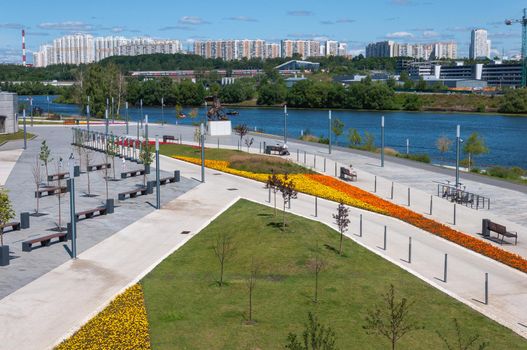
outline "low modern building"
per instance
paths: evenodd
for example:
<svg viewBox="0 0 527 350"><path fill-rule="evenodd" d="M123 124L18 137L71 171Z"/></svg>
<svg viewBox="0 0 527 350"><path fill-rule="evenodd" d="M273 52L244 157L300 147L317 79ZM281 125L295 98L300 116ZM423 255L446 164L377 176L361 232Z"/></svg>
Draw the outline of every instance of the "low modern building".
<svg viewBox="0 0 527 350"><path fill-rule="evenodd" d="M314 72L320 70L320 63L298 60L291 60L275 67L280 73L289 72L293 74L297 73L301 71L309 71Z"/></svg>
<svg viewBox="0 0 527 350"><path fill-rule="evenodd" d="M18 106L18 97L16 93L0 92L0 134L13 133L18 132L18 122L17 118Z"/></svg>

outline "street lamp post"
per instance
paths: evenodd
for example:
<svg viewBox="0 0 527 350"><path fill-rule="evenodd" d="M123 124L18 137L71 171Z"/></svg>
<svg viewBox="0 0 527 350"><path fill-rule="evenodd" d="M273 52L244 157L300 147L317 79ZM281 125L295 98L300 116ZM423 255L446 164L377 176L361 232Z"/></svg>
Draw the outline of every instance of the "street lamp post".
<svg viewBox="0 0 527 350"><path fill-rule="evenodd" d="M332 140L331 134L331 130L332 116L332 112L333 111L329 110L328 121L328 133L329 137L328 138L329 154L331 154L332 147L332 143L331 138Z"/></svg>
<svg viewBox="0 0 527 350"><path fill-rule="evenodd" d="M69 181L70 199L70 227L72 247L71 250L73 259L77 259L76 238L76 226L75 203L75 184L74 169L75 165L74 158L70 155L69 164L69 176L68 183Z"/></svg>
<svg viewBox="0 0 527 350"><path fill-rule="evenodd" d="M406 142L406 154L409 155L409 140L407 137Z"/></svg>
<svg viewBox="0 0 527 350"><path fill-rule="evenodd" d="M284 105L284 146L287 142L287 105Z"/></svg>
<svg viewBox="0 0 527 350"><path fill-rule="evenodd" d="M30 105L30 126L33 127L33 98L31 97L29 97Z"/></svg>
<svg viewBox="0 0 527 350"><path fill-rule="evenodd" d="M145 139L148 139L148 115L145 115Z"/></svg>
<svg viewBox="0 0 527 350"><path fill-rule="evenodd" d="M87 121L87 130L89 134L90 128L90 96L88 96L87 99L86 113Z"/></svg>
<svg viewBox="0 0 527 350"><path fill-rule="evenodd" d="M23 109L23 123L24 141L24 150L28 149L27 148L27 140L26 123L26 111L27 110Z"/></svg>
<svg viewBox="0 0 527 350"><path fill-rule="evenodd" d="M105 133L107 137L109 130L109 122L108 109L106 109L105 112Z"/></svg>
<svg viewBox="0 0 527 350"><path fill-rule="evenodd" d="M385 124L385 120L383 115L381 118L381 167L384 167L384 157L385 139L385 130L384 132Z"/></svg>
<svg viewBox="0 0 527 350"><path fill-rule="evenodd" d="M161 117L162 121L162 125L164 125L164 97L161 97L161 109L162 119Z"/></svg>
<svg viewBox="0 0 527 350"><path fill-rule="evenodd" d="M205 128L203 123L201 123L200 128L200 133L201 153L201 180L203 184L205 181L205 154L204 150L205 132Z"/></svg>
<svg viewBox="0 0 527 350"><path fill-rule="evenodd" d="M144 119L143 110L143 101L144 100L140 99L140 112L141 116L140 121L140 127L142 130L143 126L143 117Z"/></svg>
<svg viewBox="0 0 527 350"><path fill-rule="evenodd" d="M115 113L116 111L114 109L114 97L111 97L111 110L112 122L115 122Z"/></svg>
<svg viewBox="0 0 527 350"><path fill-rule="evenodd" d="M461 141L460 134L460 125L457 125L456 132L456 178L455 185L456 183L456 188L458 188L460 184L460 174L459 170L460 156L460 145Z"/></svg>
<svg viewBox="0 0 527 350"><path fill-rule="evenodd" d="M125 104L126 116L126 133L128 136L129 132L129 120L128 107L128 103L126 100Z"/></svg>
<svg viewBox="0 0 527 350"><path fill-rule="evenodd" d="M159 149L159 139L157 135L156 134L155 145L156 165L156 208L159 210L161 206L160 201L160 170Z"/></svg>
<svg viewBox="0 0 527 350"><path fill-rule="evenodd" d="M49 118L50 112L50 100L48 95L47 98L47 114Z"/></svg>

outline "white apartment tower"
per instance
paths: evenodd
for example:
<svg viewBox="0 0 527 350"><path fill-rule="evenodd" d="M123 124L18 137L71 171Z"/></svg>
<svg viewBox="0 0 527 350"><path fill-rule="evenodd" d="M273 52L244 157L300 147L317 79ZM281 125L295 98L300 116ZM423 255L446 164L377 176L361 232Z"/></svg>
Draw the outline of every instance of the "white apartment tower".
<svg viewBox="0 0 527 350"><path fill-rule="evenodd" d="M488 34L486 30L482 29L474 29L471 33L471 41L469 51L469 55L470 59L485 58L490 58L491 43L488 38Z"/></svg>

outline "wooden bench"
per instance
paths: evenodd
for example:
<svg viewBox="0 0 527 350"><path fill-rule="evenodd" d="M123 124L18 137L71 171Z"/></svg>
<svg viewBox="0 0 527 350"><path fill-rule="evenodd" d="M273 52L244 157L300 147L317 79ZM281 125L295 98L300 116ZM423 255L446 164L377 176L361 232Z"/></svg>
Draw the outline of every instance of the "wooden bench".
<svg viewBox="0 0 527 350"><path fill-rule="evenodd" d="M345 167L340 167L340 179L344 180L345 181L357 181L357 176L356 172L351 169L349 169Z"/></svg>
<svg viewBox="0 0 527 350"><path fill-rule="evenodd" d="M283 156L288 155L290 154L287 148L286 148L282 146L276 146L268 145L267 147L266 145L265 152L267 154L272 154L272 152L276 152L279 155Z"/></svg>
<svg viewBox="0 0 527 350"><path fill-rule="evenodd" d="M490 232L494 232L497 233L497 238L499 239L501 235L501 241L500 245L504 243L504 238L506 237L511 238L515 238L515 246L517 243L517 232L513 231L507 231L506 226L499 224L495 223L488 219L483 219L482 228L482 232L483 236L490 237Z"/></svg>
<svg viewBox="0 0 527 350"><path fill-rule="evenodd" d="M67 193L68 191L67 187L65 186L57 186L53 187L46 187L35 191L35 198L41 198L43 193L46 193L47 196L49 196L57 194L57 192L60 193Z"/></svg>
<svg viewBox="0 0 527 350"><path fill-rule="evenodd" d="M64 173L60 173L48 175L48 181L52 181L64 179L70 174L67 172L62 172Z"/></svg>
<svg viewBox="0 0 527 350"><path fill-rule="evenodd" d="M110 169L111 167L111 163L103 163L101 164L91 165L87 166L87 171L93 171L105 169Z"/></svg>
<svg viewBox="0 0 527 350"><path fill-rule="evenodd" d="M2 230L7 227L11 227L12 229L12 231L17 231L21 230L21 226L20 222L9 222L11 223L7 223L0 225L0 232L5 232Z"/></svg>
<svg viewBox="0 0 527 350"><path fill-rule="evenodd" d="M162 140L163 138L163 143L168 143L166 142L171 141L175 142L176 140L174 136L170 135L163 135Z"/></svg>
<svg viewBox="0 0 527 350"><path fill-rule="evenodd" d="M106 215L107 213L107 208L105 207L99 207L97 208L91 209L79 212L75 214L77 220L79 220L81 216L84 216L86 220L87 219L92 218L95 213L97 213L100 215L98 216Z"/></svg>
<svg viewBox="0 0 527 350"><path fill-rule="evenodd" d="M168 183L175 183L176 181L176 177L174 176L170 176L172 177L168 177L162 178L160 180L160 185L164 185Z"/></svg>
<svg viewBox="0 0 527 350"><path fill-rule="evenodd" d="M141 170L135 170L124 172L121 173L121 179L125 179L128 177L133 177L143 175L145 174L145 170L143 169Z"/></svg>
<svg viewBox="0 0 527 350"><path fill-rule="evenodd" d="M138 196L139 195L146 195L147 193L147 189L146 187L143 187L139 188L125 192L123 192L118 194L118 199L121 200L125 200L127 195L130 197L128 198L134 198Z"/></svg>
<svg viewBox="0 0 527 350"><path fill-rule="evenodd" d="M51 244L51 240L55 238L58 238L60 243L61 242L67 241L68 237L67 238L67 233L61 232L62 233L57 233L45 236L38 237L33 239L22 242L22 250L25 252L30 252L32 249L32 245L36 243L40 243L42 247L43 246L48 246Z"/></svg>

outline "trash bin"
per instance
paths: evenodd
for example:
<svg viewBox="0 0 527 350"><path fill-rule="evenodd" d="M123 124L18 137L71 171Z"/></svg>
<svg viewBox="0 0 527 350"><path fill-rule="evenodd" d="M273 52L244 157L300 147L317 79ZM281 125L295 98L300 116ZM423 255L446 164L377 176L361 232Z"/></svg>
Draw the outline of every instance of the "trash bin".
<svg viewBox="0 0 527 350"><path fill-rule="evenodd" d="M181 176L180 177L180 172L179 170L175 170L174 172L175 182L180 182Z"/></svg>
<svg viewBox="0 0 527 350"><path fill-rule="evenodd" d="M20 225L21 229L28 229L30 226L30 217L29 212L24 212L20 214Z"/></svg>
<svg viewBox="0 0 527 350"><path fill-rule="evenodd" d="M107 214L113 214L114 212L114 199L112 198L110 198L106 200L106 206Z"/></svg>

